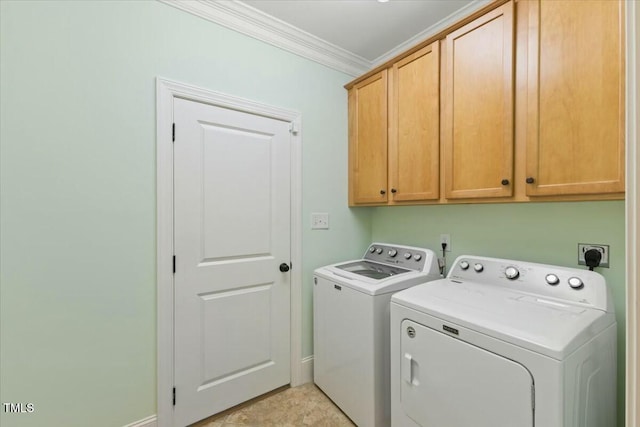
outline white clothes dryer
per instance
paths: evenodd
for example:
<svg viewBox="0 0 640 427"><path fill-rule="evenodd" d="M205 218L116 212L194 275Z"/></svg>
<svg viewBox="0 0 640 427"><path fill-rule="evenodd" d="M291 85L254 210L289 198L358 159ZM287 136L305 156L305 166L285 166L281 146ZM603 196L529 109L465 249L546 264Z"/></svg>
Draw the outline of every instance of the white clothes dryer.
<svg viewBox="0 0 640 427"><path fill-rule="evenodd" d="M391 354L392 427L612 427L616 425L616 324L612 300L604 278L596 272L519 261L472 256L458 257L447 277L393 294L391 305Z"/></svg>
<svg viewBox="0 0 640 427"><path fill-rule="evenodd" d="M356 425L363 427L387 427L390 423L389 354L389 308L391 295L395 292L423 282L440 278L436 254L428 249L374 242L367 250L362 259L338 263L317 269L314 274L314 382Z"/></svg>

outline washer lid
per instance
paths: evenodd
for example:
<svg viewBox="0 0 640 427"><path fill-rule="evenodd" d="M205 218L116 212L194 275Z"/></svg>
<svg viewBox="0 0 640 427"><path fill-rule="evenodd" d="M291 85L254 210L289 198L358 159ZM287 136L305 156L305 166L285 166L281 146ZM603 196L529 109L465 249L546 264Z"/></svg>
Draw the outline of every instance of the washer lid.
<svg viewBox="0 0 640 427"><path fill-rule="evenodd" d="M501 287L449 279L442 279L416 286L397 293L392 296L392 302L460 325L548 356L561 361L579 347L607 327L615 323L614 315L604 311L568 304L534 295L509 290Z"/></svg>
<svg viewBox="0 0 640 427"><path fill-rule="evenodd" d="M401 274L409 273L411 270L406 269L393 266L365 260L359 260L337 265L334 268L372 279L377 280L384 279Z"/></svg>
<svg viewBox="0 0 640 427"><path fill-rule="evenodd" d="M376 295L387 294L399 291L415 285L427 282L438 278L438 276L427 272L409 271L405 273L392 275L382 278L374 278L337 268L336 266L359 262L363 260L353 260L355 261L322 267L315 270L314 274L368 295Z"/></svg>

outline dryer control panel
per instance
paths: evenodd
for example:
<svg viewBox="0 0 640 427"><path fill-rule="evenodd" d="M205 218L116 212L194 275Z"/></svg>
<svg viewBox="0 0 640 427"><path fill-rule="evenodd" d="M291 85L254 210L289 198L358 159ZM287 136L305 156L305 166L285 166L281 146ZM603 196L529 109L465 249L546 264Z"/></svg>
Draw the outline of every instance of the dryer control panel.
<svg viewBox="0 0 640 427"><path fill-rule="evenodd" d="M514 260L472 256L459 256L446 277L454 281L477 282L479 286L483 285L498 286L515 289L545 298L549 298L559 303L566 302L583 305L607 311L613 311L612 303L604 277L596 272L579 269Z"/></svg>

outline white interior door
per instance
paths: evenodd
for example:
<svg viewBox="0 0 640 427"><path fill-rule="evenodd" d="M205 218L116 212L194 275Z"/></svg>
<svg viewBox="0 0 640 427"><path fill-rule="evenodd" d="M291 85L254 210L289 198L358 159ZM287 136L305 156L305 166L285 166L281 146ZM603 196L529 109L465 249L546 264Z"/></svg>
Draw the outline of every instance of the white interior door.
<svg viewBox="0 0 640 427"><path fill-rule="evenodd" d="M174 425L186 425L216 413L290 382L290 273L280 271L280 264L290 264L290 125L286 122L182 99L175 99L174 108L175 133L174 152L174 233L176 268L174 279L175 322L174 329L174 378L176 393L174 412Z"/></svg>
<svg viewBox="0 0 640 427"><path fill-rule="evenodd" d="M407 416L423 427L533 427L533 379L527 369L518 363L407 319L401 323L401 406Z"/></svg>

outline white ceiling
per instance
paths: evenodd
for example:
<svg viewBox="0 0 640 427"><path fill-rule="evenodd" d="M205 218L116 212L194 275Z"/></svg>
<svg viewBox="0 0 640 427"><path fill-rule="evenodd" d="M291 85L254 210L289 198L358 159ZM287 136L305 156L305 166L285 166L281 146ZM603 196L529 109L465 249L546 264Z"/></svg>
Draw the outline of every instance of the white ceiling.
<svg viewBox="0 0 640 427"><path fill-rule="evenodd" d="M354 54L374 64L383 62L398 53L398 49L406 48L435 33L427 30L437 28L439 23L452 15L460 14L465 10L474 8L485 1L467 0L391 0L385 4L373 0L245 0L240 2L250 6Z"/></svg>

